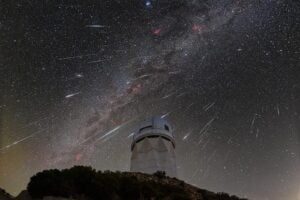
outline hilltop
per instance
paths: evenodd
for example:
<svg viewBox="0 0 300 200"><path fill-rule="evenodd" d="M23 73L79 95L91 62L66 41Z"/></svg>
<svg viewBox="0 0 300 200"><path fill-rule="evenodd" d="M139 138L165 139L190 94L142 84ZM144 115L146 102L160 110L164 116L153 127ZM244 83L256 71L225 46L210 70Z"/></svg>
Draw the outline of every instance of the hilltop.
<svg viewBox="0 0 300 200"><path fill-rule="evenodd" d="M69 200L73 199L82 200L98 200L102 199L125 200L133 200L137 199L150 200L207 200L246 200L235 196L231 196L225 193L215 193L195 187L175 178L167 177L164 172L157 172L152 175L133 172L126 172L96 171L90 167L80 166L76 166L69 169L59 170L55 169L42 171L32 177L27 187L27 191L23 191L18 197L14 198L8 194L0 191L0 200L32 200L36 199L51 200Z"/></svg>

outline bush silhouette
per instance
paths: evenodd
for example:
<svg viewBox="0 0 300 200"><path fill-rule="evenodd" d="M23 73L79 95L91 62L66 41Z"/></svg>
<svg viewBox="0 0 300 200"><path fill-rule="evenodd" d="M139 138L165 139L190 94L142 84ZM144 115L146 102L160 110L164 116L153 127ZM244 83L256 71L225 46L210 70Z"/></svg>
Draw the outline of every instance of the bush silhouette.
<svg viewBox="0 0 300 200"><path fill-rule="evenodd" d="M28 191L31 195L32 197L37 198L41 198L44 196L51 196L49 195L55 196L68 197L68 190L69 192L68 184L65 183L62 174L59 170L53 169L55 170L47 170L39 173L31 178L30 182L28 185Z"/></svg>
<svg viewBox="0 0 300 200"><path fill-rule="evenodd" d="M156 171L153 175L157 177L163 179L161 178L166 178L166 172L164 171Z"/></svg>

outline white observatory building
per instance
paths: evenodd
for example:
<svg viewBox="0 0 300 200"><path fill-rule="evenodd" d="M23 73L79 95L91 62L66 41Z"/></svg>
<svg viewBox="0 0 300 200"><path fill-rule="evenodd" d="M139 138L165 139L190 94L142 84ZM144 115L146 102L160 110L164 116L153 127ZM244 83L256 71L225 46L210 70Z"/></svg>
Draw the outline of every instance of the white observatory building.
<svg viewBox="0 0 300 200"><path fill-rule="evenodd" d="M172 129L165 119L159 116L156 116L144 121L141 125L137 132L134 134L132 143L131 148L132 153L131 158L131 167L130 171L135 172L140 172L152 174L158 171L165 171L167 176L174 177L177 175L176 170L175 146L175 142L172 133Z"/></svg>

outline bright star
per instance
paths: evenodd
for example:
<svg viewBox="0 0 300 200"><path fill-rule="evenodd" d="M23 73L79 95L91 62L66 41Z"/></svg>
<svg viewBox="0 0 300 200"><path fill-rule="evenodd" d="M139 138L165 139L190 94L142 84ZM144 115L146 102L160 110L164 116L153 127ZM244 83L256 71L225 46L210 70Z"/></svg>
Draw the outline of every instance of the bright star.
<svg viewBox="0 0 300 200"><path fill-rule="evenodd" d="M147 0L145 1L145 5L147 8L151 8L152 6L152 1L151 0Z"/></svg>

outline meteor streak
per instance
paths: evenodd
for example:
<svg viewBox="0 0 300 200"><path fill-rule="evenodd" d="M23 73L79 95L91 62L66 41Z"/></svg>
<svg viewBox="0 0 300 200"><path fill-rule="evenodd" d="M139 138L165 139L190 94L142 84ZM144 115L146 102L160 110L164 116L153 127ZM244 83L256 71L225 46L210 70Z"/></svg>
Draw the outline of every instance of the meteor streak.
<svg viewBox="0 0 300 200"><path fill-rule="evenodd" d="M86 27L93 28L105 28L107 26L103 25L86 25Z"/></svg>
<svg viewBox="0 0 300 200"><path fill-rule="evenodd" d="M45 130L47 129L42 129L44 130L40 130L25 137L19 140L15 141L14 142L10 144L5 146L5 147L0 148L0 151L2 151L11 147L27 140L31 138Z"/></svg>
<svg viewBox="0 0 300 200"><path fill-rule="evenodd" d="M75 93L73 93L65 96L65 98L70 98L79 94L81 93L79 92Z"/></svg>

